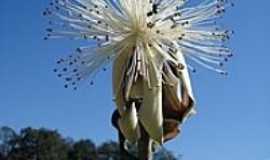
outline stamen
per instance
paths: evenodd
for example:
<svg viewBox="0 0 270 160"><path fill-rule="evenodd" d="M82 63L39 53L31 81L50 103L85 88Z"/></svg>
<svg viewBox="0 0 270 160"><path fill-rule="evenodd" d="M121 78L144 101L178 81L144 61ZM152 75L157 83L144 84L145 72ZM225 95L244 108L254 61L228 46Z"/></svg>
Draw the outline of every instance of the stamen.
<svg viewBox="0 0 270 160"><path fill-rule="evenodd" d="M134 54L132 47L136 48L136 52L140 51L146 60L136 62L137 67L144 66L144 76L149 80L148 63L154 63L155 68L162 68L162 62L167 61L171 61L176 64L180 64L176 54L183 54L186 59L189 59L203 67L225 75L227 73L221 69L226 61L232 56L230 49L223 44L230 39L234 32L219 26L216 21L226 12L228 7L235 6L228 0L205 0L197 6L191 7L186 6L186 0L118 0L114 1L108 0L99 1L81 0L53 0L42 14L49 19L49 26L46 30L47 34L43 39L60 38L65 37L71 39L89 41L89 46L77 48L74 53L67 57L57 61L57 67L53 70L60 78L65 80L65 88L71 86L75 91L78 85L89 78L93 79L96 74L101 71L106 71L106 66L119 57L121 53ZM188 68L193 72L196 72L195 68L188 64ZM149 88L153 87L149 81ZM90 84L94 83L91 80Z"/></svg>

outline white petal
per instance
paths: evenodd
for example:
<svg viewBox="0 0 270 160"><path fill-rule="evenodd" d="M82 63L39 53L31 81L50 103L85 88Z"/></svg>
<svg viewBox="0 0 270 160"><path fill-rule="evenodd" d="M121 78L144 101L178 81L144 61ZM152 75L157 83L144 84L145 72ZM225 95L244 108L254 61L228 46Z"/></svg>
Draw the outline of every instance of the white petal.
<svg viewBox="0 0 270 160"><path fill-rule="evenodd" d="M135 107L135 103L132 103L132 105L127 107L126 111L121 115L121 117L118 122L120 129L125 138L131 143L135 143L138 140L139 136L138 127L138 123L137 112Z"/></svg>
<svg viewBox="0 0 270 160"><path fill-rule="evenodd" d="M151 138L152 139L160 144L164 143L163 142L163 130L162 103L162 83L161 72L158 72L155 68L154 64L150 63L149 66L149 70L150 78L153 80L151 84L151 88L149 88L148 83L147 81L144 82L144 86L143 91L144 91L143 100L142 106L140 107L139 114L139 119L142 124L147 132Z"/></svg>

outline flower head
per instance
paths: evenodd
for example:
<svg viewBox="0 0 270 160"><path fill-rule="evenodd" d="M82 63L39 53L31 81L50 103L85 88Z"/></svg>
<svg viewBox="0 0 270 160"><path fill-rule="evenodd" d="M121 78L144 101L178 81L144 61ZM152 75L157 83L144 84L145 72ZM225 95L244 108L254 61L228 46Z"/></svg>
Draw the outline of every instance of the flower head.
<svg viewBox="0 0 270 160"><path fill-rule="evenodd" d="M223 63L232 56L231 50L224 45L233 32L218 26L215 21L223 15L225 8L232 5L228 0L205 0L200 4L194 7L185 6L187 0L54 0L43 14L49 16L52 27L47 29L48 35L44 39L67 37L73 39L81 39L90 40L89 46L76 48L76 52L67 57L57 61L58 66L55 70L58 76L64 78L66 82L65 88L72 86L75 90L78 84L89 77L94 76L109 63L113 61L113 87L116 105L121 116L119 126L126 139L132 142L138 140L138 125L140 121L150 137L158 143L162 143L166 137L173 138L179 131L175 128L194 111L194 100L188 73L188 68L195 72L192 61L206 68L225 75L228 73L222 69ZM174 132L173 136L169 132Z"/></svg>
<svg viewBox="0 0 270 160"><path fill-rule="evenodd" d="M99 71L105 68L106 65L113 61L124 51L131 56L134 51L142 52L146 58L146 63L153 62L156 69L160 70L164 60L168 60L176 64L180 63L177 58L176 54L180 53L189 61L188 68L195 72L194 62L206 68L222 74L227 74L227 72L221 69L225 61L232 56L230 49L225 46L224 42L229 39L232 31L221 28L216 24L216 20L222 16L228 6L233 5L226 0L205 0L200 4L194 7L185 7L186 0L53 0L43 14L50 17L50 27L47 29L48 33L45 39L67 37L73 39L81 39L93 41L87 46L77 48L75 53L67 57L57 61L58 66L55 70L58 76L64 78L67 83L65 87L72 86L76 89L77 84L91 76L93 77Z"/></svg>

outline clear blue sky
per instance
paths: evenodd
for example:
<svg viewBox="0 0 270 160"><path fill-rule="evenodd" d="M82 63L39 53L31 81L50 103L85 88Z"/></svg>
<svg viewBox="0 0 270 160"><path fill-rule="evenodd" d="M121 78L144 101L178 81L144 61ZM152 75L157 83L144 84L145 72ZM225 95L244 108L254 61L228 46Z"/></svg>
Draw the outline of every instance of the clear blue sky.
<svg viewBox="0 0 270 160"><path fill-rule="evenodd" d="M1 0L0 11L0 126L7 125L17 130L27 126L57 129L63 134L76 139L83 138L90 138L99 143L111 139L116 139L116 134L110 124L110 115L114 108L111 92L111 75L110 71L99 74L94 86L85 86L74 92L63 88L62 82L57 79L52 71L56 58L69 53L79 46L79 42L58 39L58 40L43 41L41 37L45 36L46 20L40 15L49 2L45 0ZM227 65L230 75L226 78L204 70L192 75L194 91L198 102L198 115L186 122L182 136L165 146L174 151L184 155L184 160L266 160L270 158L270 96L269 92L270 88L270 29L270 0L255 1L249 0L238 0L235 7L228 12L222 22L237 31L229 45L235 50L235 55L231 62Z"/></svg>

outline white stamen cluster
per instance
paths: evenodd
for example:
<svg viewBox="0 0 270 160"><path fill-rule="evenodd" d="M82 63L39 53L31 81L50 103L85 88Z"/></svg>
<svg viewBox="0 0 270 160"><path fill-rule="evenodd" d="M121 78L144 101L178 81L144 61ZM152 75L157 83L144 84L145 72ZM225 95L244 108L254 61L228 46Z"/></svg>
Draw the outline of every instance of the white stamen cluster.
<svg viewBox="0 0 270 160"><path fill-rule="evenodd" d="M127 54L131 54L134 52L141 52L145 59L145 64L152 62L160 72L164 61L168 60L175 64L179 64L175 54L180 52L186 58L192 62L187 65L193 72L195 69L191 64L193 61L206 68L225 75L228 73L222 69L223 62L228 60L232 55L231 50L224 45L232 33L232 31L222 29L216 24L216 20L222 16L226 8L233 4L225 0L205 0L200 4L194 7L185 7L186 0L53 0L43 14L50 18L49 24L52 26L47 29L48 33L45 39L67 37L73 39L95 40L95 44L91 42L89 46L81 47L77 48L76 52L66 58L62 58L57 61L58 67L54 70L58 76L63 78L67 81L65 87L71 87L77 90L77 84L89 77L94 75L117 57L124 50L128 49Z"/></svg>

